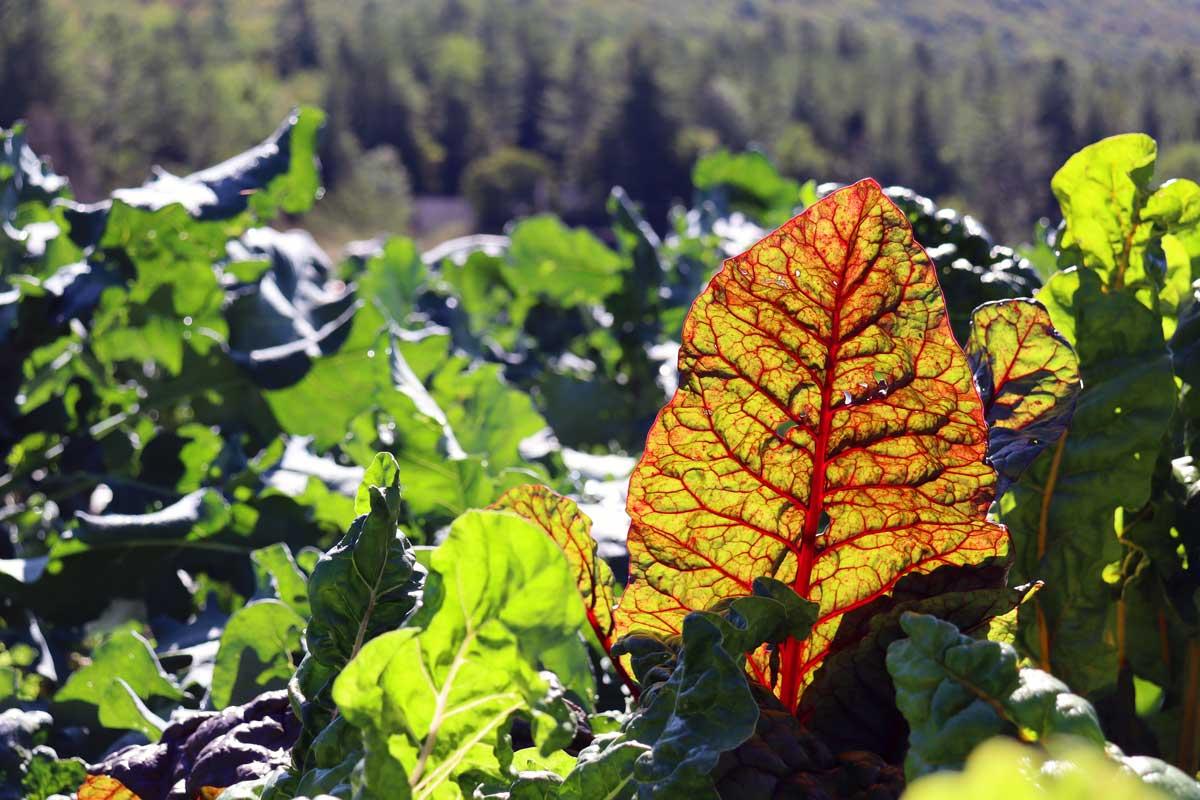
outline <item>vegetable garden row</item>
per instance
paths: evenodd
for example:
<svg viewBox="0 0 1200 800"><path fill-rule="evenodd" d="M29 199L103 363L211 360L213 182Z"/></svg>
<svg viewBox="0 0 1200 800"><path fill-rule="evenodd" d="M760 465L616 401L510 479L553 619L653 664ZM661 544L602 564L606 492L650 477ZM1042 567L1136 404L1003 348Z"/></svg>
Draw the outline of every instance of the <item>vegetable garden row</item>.
<svg viewBox="0 0 1200 800"><path fill-rule="evenodd" d="M1200 798L1200 494L1200 185L1154 174L1155 141L1136 133L1107 139L1076 153L1053 178L1063 220L1020 253L996 244L977 222L903 188L796 184L755 153L709 155L694 168L695 195L660 236L614 188L608 230L575 229L548 214L514 222L506 236L465 237L424 252L404 237L357 243L335 264L304 231L269 228L309 209L321 193L315 150L322 113L300 109L264 144L186 178L166 174L87 206L25 145L20 128L0 133L0 417L0 799L488 798L582 800L597 798Z"/></svg>

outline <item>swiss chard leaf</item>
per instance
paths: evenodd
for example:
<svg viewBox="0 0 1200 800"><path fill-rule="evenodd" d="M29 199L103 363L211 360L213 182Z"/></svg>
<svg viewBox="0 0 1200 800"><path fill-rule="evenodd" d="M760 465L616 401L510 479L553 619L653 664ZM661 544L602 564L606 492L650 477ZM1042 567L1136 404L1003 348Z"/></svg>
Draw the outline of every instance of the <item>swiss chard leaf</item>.
<svg viewBox="0 0 1200 800"><path fill-rule="evenodd" d="M1070 431L1044 452L1000 501L1001 516L1012 531L1015 547L1014 578L1019 581L1045 580L1049 588L1020 609L1019 641L1021 649L1078 691L1087 693L1115 682L1118 661L1115 592L1104 579L1105 568L1123 557L1112 518L1116 508L1140 509L1149 501L1155 461L1176 402L1170 361L1158 317L1127 292L1105 292L1099 273L1090 269L1074 269L1054 274L1039 295L1054 325L1076 347L1084 387L1078 399Z"/></svg>
<svg viewBox="0 0 1200 800"><path fill-rule="evenodd" d="M689 610L703 610L724 597L746 594L756 576L776 577L822 609L811 637L783 643L776 693L792 710L833 643L844 615L889 593L902 577L948 565L972 565L1007 551L1006 531L985 517L993 496L995 473L984 461L987 429L965 356L953 339L931 261L914 241L907 220L874 181L866 180L832 194L723 267L694 304L684 326L679 388L650 431L644 455L633 474L629 492L631 582L617 610L618 630L675 633ZM750 663L758 682L772 686L764 653Z"/></svg>
<svg viewBox="0 0 1200 800"><path fill-rule="evenodd" d="M318 561L309 580L309 600L313 615L306 632L308 650L318 662L338 669L352 659L366 642L383 632L397 627L412 611L418 600L422 570L413 557L406 540L398 531L401 498L398 466L390 455L380 453L373 466L373 475L386 476L388 483L368 486L370 511L356 520L347 535Z"/></svg>
<svg viewBox="0 0 1200 800"><path fill-rule="evenodd" d="M1155 758L1125 756L1117 747L1106 743L1095 708L1054 677L1037 669L1018 669L1016 651L1008 645L964 636L952 625L928 616L909 614L901 621L908 636L889 647L888 668L897 686L897 700L912 729L911 747L904 767L913 787L904 796L939 797L917 791L922 787L959 785L959 779L917 779L931 772L966 767L966 776L978 770L982 757L971 752L981 745L984 751L1002 749L992 739L1005 734L1039 746L1022 748L1026 758L1041 763L1045 752L1064 759L1058 769L1042 769L1043 789L1054 788L1056 778L1076 785L1079 792L1091 772L1106 774L1109 781L1127 781L1131 775L1175 798L1200 798L1200 784L1178 769ZM998 786L1019 791L1038 789L1038 784L1012 783L1010 774ZM1120 796L1142 797L1138 784L1132 781ZM1107 795L1117 790L1110 783L1094 789ZM1044 797L1042 791L1017 796Z"/></svg>
<svg viewBox="0 0 1200 800"><path fill-rule="evenodd" d="M766 643L776 645L790 638L803 641L817 620L818 606L799 597L789 586L769 578L756 579L752 595L724 601L719 611L693 612L684 619L677 656L635 636L617 645L614 655L631 654L646 692L640 709L617 734L600 737L580 754L578 766L565 778L558 796L564 800L584 800L591 797L631 798L677 797L716 798L716 790L710 775L722 753L734 749L754 733L760 710L746 676L746 655ZM663 682L654 684L651 675L661 672L661 658L675 658L675 665Z"/></svg>
<svg viewBox="0 0 1200 800"><path fill-rule="evenodd" d="M588 621L600 645L608 652L614 644L612 611L614 604L613 577L611 569L605 561L596 556L597 543L591 536L592 521L582 513L574 501L543 486L527 485L508 490L491 508L511 511L540 527L561 549L571 566L579 592L583 599Z"/></svg>
<svg viewBox="0 0 1200 800"><path fill-rule="evenodd" d="M974 746L995 735L1008 734L1033 742L1054 734L1072 734L1102 747L1105 741L1096 712L1085 699L1071 693L1066 685L1047 673L1032 669L1019 670L1017 651L1004 643L973 639L962 634L951 624L926 615L905 614L900 621L907 637L890 645L886 664L897 688L897 703L910 725L910 748L905 761L906 776L911 780L934 770L959 767Z"/></svg>
<svg viewBox="0 0 1200 800"><path fill-rule="evenodd" d="M1007 489L1046 447L1054 444L1069 426L1081 387L1078 360L1069 343L1053 326L1045 308L1035 300L1017 299L984 304L974 311L966 350L983 403L989 433L988 460L998 471L997 495L1003 495Z"/></svg>
<svg viewBox="0 0 1200 800"><path fill-rule="evenodd" d="M574 734L569 712L560 699L561 691L537 668L544 653L577 636L585 617L571 571L559 548L538 528L512 514L495 512L469 512L455 521L445 542L433 553L422 608L407 626L372 639L336 679L332 694L345 718L363 733L365 778L371 796L430 798L462 796L454 780L470 770L501 780L505 769L498 753L499 741L514 713L532 716L535 742L544 755L566 745Z"/></svg>

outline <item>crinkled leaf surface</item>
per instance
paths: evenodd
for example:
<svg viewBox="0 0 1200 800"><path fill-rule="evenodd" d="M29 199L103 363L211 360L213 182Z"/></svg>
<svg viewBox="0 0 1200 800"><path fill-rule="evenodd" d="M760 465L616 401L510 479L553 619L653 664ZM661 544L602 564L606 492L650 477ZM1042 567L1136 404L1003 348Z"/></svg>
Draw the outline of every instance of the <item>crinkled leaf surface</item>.
<svg viewBox="0 0 1200 800"><path fill-rule="evenodd" d="M988 460L998 471L997 495L1002 495L1044 448L1055 443L1069 425L1081 387L1078 360L1072 347L1053 326L1048 312L1039 302L1023 298L987 303L974 310L966 350L983 403L989 438Z"/></svg>
<svg viewBox="0 0 1200 800"><path fill-rule="evenodd" d="M1074 345L1079 359L1083 384L1069 432L1038 458L1000 502L1001 516L1012 531L1016 554L1013 570L1015 582L1045 580L1047 588L1019 611L1019 647L1079 692L1088 693L1115 681L1117 662L1116 619L1113 590L1102 579L1105 566L1122 558L1122 548L1114 528L1113 513L1119 507L1137 511L1149 501L1155 461L1177 400L1171 367L1158 316L1127 292L1106 292L1098 272L1084 268L1056 273L1039 294L1055 327Z"/></svg>
<svg viewBox="0 0 1200 800"><path fill-rule="evenodd" d="M1001 558L985 564L967 567L947 566L929 573L911 574L898 581L893 591L845 615L827 657L802 698L798 712L806 727L836 752L862 750L876 753L893 763L901 763L908 746L908 729L903 716L896 708L895 691L885 663L888 646L905 635L900 622L906 612L932 614L968 632L976 632L997 616L1014 611L1030 587L1006 587L1007 563Z"/></svg>
<svg viewBox="0 0 1200 800"><path fill-rule="evenodd" d="M939 769L958 768L976 745L997 734L1016 735L1026 741L1037 741L1054 734L1070 734L1103 746L1105 741L1095 709L1081 697L1071 694L1066 684L1039 669L1018 670L1016 650L1004 643L973 639L960 633L955 626L931 616L909 613L900 619L907 637L890 645L886 663L896 687L896 702L910 725L910 746L904 767L909 780Z"/></svg>
<svg viewBox="0 0 1200 800"><path fill-rule="evenodd" d="M788 585L770 578L758 578L752 585L753 594L722 603L720 612L693 612L684 619L676 660L665 682L651 685L659 657L669 657L669 647L632 637L618 644L615 654L630 653L644 688L643 706L616 735L600 737L580 754L578 765L566 778L558 795L565 800L584 800L591 797L638 798L675 797L716 798L716 791L710 775L721 754L738 746L754 733L760 710L746 677L746 655L765 643L777 644L790 637L805 639L817 617L818 605L800 598Z"/></svg>
<svg viewBox="0 0 1200 800"><path fill-rule="evenodd" d="M588 620L599 642L607 652L614 643L612 610L614 603L612 571L606 562L596 556L597 543L591 536L592 521L582 513L574 501L546 487L538 485L527 485L510 489L490 508L512 511L541 528L562 550L573 570L577 587L583 600Z"/></svg>
<svg viewBox="0 0 1200 800"><path fill-rule="evenodd" d="M341 667L356 654L363 644L382 632L395 628L411 613L418 599L422 572L397 526L400 509L399 469L391 455L379 454L369 471L366 486L370 511L356 519L347 535L318 561L309 579L308 591L312 614L306 633L309 651L316 660L330 667ZM381 484L371 485L370 478L380 479Z"/></svg>
<svg viewBox="0 0 1200 800"><path fill-rule="evenodd" d="M495 750L512 714L532 716L535 741L545 755L567 744L573 734L569 714L552 682L537 669L542 653L564 640L576 638L585 617L570 567L557 546L536 526L510 513L475 510L456 519L445 542L433 553L422 608L409 625L370 641L334 682L333 696L345 717L362 732L366 748L365 773L369 797L462 798L456 777L472 769L497 778L505 773Z"/></svg>
<svg viewBox="0 0 1200 800"><path fill-rule="evenodd" d="M191 712L180 716L164 730L161 740L153 744L128 746L107 754L101 761L88 767L89 780L80 791L80 797L105 798L104 791L114 791L113 798L127 798L126 791L145 800L188 800L199 797L213 797L223 788L277 771L290 761L290 748L296 738L299 725L289 706L286 694L280 691L262 694L244 705L227 708L219 712Z"/></svg>
<svg viewBox="0 0 1200 800"><path fill-rule="evenodd" d="M628 508L632 521L629 539L632 581L618 608L618 629L675 633L687 611L705 609L723 597L747 594L755 576L776 577L821 607L820 617L808 641L783 643L778 694L791 709L829 650L844 614L888 593L903 576L951 564L973 564L1006 551L1006 531L986 519L996 475L985 462L986 426L965 356L951 335L941 294L929 259L913 239L907 220L874 181L866 180L828 196L722 268L694 304L685 325L680 358L680 387L657 419L631 481ZM751 664L760 682L770 683L761 657Z"/></svg>

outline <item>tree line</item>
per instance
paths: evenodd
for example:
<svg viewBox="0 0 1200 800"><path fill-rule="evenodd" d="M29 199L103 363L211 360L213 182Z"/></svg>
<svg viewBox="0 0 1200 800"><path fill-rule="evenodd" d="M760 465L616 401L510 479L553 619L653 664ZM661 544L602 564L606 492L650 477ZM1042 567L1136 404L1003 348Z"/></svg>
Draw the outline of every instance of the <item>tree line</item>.
<svg viewBox="0 0 1200 800"><path fill-rule="evenodd" d="M317 103L330 113L322 154L331 201L325 206L349 234L367 234L372 227L404 228L410 195L465 195L475 207L478 228L496 229L512 215L548 207L583 225L600 218L609 186L621 184L660 228L673 201L689 192L689 169L699 155L717 148L761 148L787 175L843 182L867 175L907 186L978 215L1005 238L1029 238L1032 222L1055 208L1046 186L1053 169L1084 144L1117 132L1142 129L1164 144L1164 173L1200 177L1200 54L1153 51L1118 62L1076 53L1043 56L1011 51L985 36L976 42L947 42L934 34L908 39L873 33L870 22L825 24L763 0L728 4L728 12L700 15L681 2L676 22L618 7L539 0L279 1L266 4L221 0L95 0L0 0L0 126L27 119L31 138L86 199L143 179L152 164L183 171L239 152L296 102Z"/></svg>

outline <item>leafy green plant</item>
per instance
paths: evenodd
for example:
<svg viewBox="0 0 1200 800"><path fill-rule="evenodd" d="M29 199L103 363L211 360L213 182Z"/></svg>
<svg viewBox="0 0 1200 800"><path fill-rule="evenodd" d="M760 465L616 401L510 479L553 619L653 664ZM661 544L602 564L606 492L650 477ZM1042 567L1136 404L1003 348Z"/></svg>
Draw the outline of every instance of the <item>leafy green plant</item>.
<svg viewBox="0 0 1200 800"><path fill-rule="evenodd" d="M1 336L5 338L0 440L5 458L0 621L3 735L17 753L0 768L34 797L78 787L79 798L412 798L887 797L941 790L935 772L1024 763L1019 791L1066 790L1041 764L1061 755L1107 776L1117 769L1175 797L1193 797L1196 747L1193 535L1197 302L1195 185L1150 183L1148 145L1140 136L1104 142L1072 159L1055 180L1066 222L1053 241L1059 270L1045 281L974 223L901 188L802 186L779 176L762 155L717 153L696 166L696 198L661 239L620 189L610 195L610 229L572 228L550 215L516 221L505 236L468 237L424 253L403 237L360 245L336 264L306 234L263 227L280 212L303 212L316 196L317 111L300 110L263 146L185 179L164 175L95 207L82 207L12 132L3 138ZM628 538L610 499L629 466ZM998 735L1024 741L1021 758L977 745ZM1088 743L1062 751L1062 733Z"/></svg>

